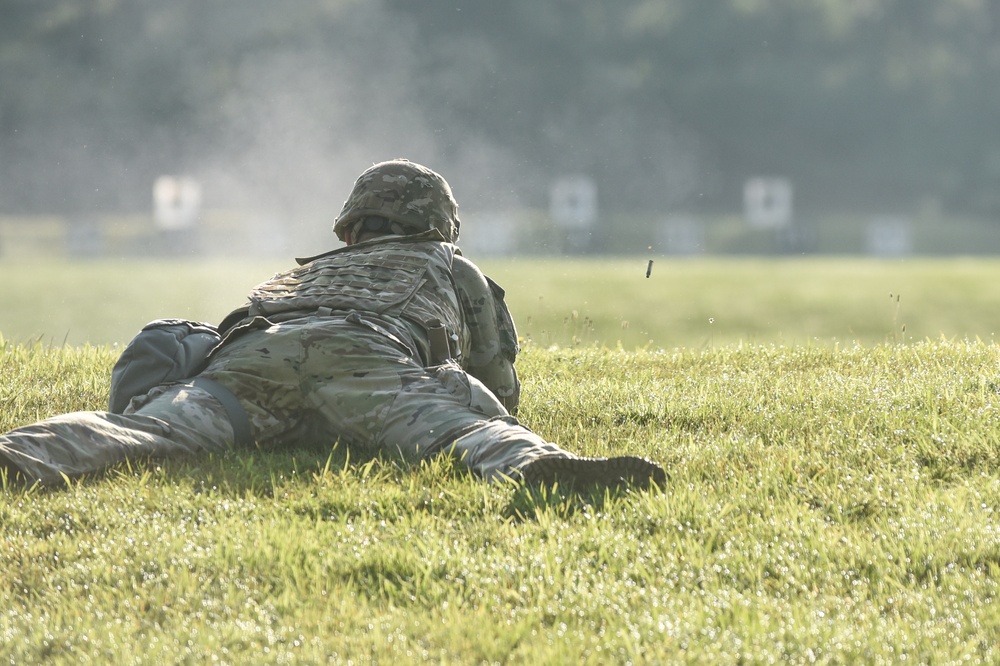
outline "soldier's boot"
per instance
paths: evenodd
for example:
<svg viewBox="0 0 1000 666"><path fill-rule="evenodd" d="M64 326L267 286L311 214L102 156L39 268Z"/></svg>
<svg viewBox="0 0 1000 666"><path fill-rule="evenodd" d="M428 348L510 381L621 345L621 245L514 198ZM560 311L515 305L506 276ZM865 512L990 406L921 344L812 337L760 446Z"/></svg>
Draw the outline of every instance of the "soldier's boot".
<svg viewBox="0 0 1000 666"><path fill-rule="evenodd" d="M563 489L584 492L605 489L614 489L627 487L645 489L653 485L663 489L667 480L666 472L657 464L643 458L632 456L624 456L609 458L574 458L559 456L545 456L532 461L523 466L519 471L522 483L530 487L552 487L556 485Z"/></svg>

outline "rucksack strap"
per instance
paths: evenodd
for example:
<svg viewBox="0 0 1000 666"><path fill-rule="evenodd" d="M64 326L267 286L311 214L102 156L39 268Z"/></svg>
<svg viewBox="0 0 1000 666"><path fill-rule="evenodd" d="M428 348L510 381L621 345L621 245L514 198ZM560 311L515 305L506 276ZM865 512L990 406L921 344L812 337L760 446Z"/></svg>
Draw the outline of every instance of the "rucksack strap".
<svg viewBox="0 0 1000 666"><path fill-rule="evenodd" d="M235 442L237 446L249 446L254 443L248 416L236 396L228 389L217 382L204 377L199 376L190 381L191 386L205 391L214 397L224 408L234 433Z"/></svg>

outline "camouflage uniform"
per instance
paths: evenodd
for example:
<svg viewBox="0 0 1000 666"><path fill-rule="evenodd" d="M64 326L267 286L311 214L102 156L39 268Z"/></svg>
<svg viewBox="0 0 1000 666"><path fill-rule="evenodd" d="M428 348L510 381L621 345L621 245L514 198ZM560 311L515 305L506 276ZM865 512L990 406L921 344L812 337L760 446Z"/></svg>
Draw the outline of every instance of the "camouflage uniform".
<svg viewBox="0 0 1000 666"><path fill-rule="evenodd" d="M579 458L529 431L514 418L520 389L513 363L518 349L515 329L503 300L503 291L460 254L454 243L459 229L458 211L447 185L435 172L402 160L377 165L360 176L333 229L349 246L307 260L251 290L247 305L231 314L221 327L227 334L201 375L235 394L247 415L253 440L263 447L339 441L413 459L447 452L485 478L516 477L536 461L530 478L540 481L558 480L571 460L583 466L570 469L572 479L605 481L610 470L613 481L633 476L661 481L662 470L636 458L618 459L616 464ZM132 401L124 413L84 412L58 416L0 435L0 455L31 479L47 482L100 469L129 458L231 450L235 433L223 405L210 393L191 382L157 387ZM358 243L373 228L384 235Z"/></svg>
<svg viewBox="0 0 1000 666"><path fill-rule="evenodd" d="M570 455L518 424L501 402L516 409L518 385L512 362L516 349L512 324L502 335L497 322L509 321L500 294L475 267L434 231L419 236L389 237L336 250L254 288L243 321L232 330L202 375L225 386L241 400L258 446L291 445L307 440L337 441L389 451L413 459L448 450L487 479L509 474L540 454ZM189 385L159 387L133 402L125 414L87 412L58 416L0 436L0 450L31 478L49 481L102 468L126 458L227 450L233 443L233 430L220 404L209 394ZM438 321L445 324L453 359L432 359L427 324Z"/></svg>
<svg viewBox="0 0 1000 666"><path fill-rule="evenodd" d="M292 445L305 440L348 443L388 451L413 459L447 450L487 479L510 474L530 460L545 455L570 455L521 426L509 412L516 410L520 390L513 364L517 350L516 333L503 300L503 292L447 241L457 237L459 222L450 192L436 198L444 180L429 170L409 178L373 169L361 175L334 228L341 237L375 213L390 222L394 234L343 248L309 260L253 289L247 306L229 318L231 330L201 375L222 385L238 397L249 419L253 436L259 446ZM233 446L234 432L220 403L207 392L189 384L158 387L133 401L124 414L85 412L59 416L9 432L0 438L0 452L28 477L45 481L96 470L128 458L226 450ZM430 328L440 330L445 349L433 350Z"/></svg>

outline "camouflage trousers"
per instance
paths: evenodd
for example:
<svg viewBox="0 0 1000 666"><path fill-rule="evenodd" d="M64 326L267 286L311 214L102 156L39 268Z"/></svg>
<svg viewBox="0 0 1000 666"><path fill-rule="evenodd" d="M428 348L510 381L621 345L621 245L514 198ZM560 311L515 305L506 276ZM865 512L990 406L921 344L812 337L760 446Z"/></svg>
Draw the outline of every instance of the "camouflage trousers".
<svg viewBox="0 0 1000 666"><path fill-rule="evenodd" d="M441 453L451 454L479 475L492 480L509 476L532 459L547 455L576 457L521 426L487 388L452 361L428 369L411 357L405 347L370 329L338 317L300 319L245 333L222 346L202 375L226 387L237 396L249 419L254 440L261 447L286 446L315 441L361 446L413 460ZM209 393L187 384L157 387L145 396L134 399L125 413L80 412L53 417L0 435L0 454L31 479L48 482L101 469L127 459L225 451L234 448L234 433L222 405Z"/></svg>

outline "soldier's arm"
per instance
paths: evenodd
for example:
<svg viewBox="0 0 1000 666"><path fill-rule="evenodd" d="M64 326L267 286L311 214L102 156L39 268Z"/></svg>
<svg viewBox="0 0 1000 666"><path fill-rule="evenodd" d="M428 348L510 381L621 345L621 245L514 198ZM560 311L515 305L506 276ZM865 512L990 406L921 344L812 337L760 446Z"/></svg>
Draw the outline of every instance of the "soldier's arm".
<svg viewBox="0 0 1000 666"><path fill-rule="evenodd" d="M473 263L458 254L454 261L454 274L466 323L470 333L469 353L463 360L464 369L485 384L497 397L510 413L515 414L519 400L520 385L514 365L518 349L516 329L503 298L504 292L498 285L487 278Z"/></svg>

